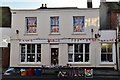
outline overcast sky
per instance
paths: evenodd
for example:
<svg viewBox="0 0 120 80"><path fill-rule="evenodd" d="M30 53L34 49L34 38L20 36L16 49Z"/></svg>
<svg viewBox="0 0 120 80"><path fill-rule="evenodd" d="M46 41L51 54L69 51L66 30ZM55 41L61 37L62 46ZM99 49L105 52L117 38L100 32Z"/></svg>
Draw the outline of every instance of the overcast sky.
<svg viewBox="0 0 120 80"><path fill-rule="evenodd" d="M46 2L48 8L49 7L75 7L82 8L86 8L87 4L87 0L4 0L0 1L0 6L8 6L12 9L36 9L42 6L41 5L41 4L45 4ZM92 0L93 4L93 8L98 8L100 4L100 0ZM108 1L112 2L116 2L120 1L120 0L105 0Z"/></svg>

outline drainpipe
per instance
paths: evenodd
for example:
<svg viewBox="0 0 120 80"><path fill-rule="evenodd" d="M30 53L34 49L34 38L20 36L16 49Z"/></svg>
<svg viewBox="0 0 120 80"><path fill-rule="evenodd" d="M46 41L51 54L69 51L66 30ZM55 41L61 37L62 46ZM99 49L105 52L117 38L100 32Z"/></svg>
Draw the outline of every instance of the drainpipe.
<svg viewBox="0 0 120 80"><path fill-rule="evenodd" d="M116 30L116 38L115 42L116 50L116 69L118 72L118 59L117 48L117 27Z"/></svg>

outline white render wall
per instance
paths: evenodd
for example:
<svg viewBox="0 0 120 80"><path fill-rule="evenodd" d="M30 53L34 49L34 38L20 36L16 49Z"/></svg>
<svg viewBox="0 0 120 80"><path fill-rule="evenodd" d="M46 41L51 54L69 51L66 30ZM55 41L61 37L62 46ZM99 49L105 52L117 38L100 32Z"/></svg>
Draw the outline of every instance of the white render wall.
<svg viewBox="0 0 120 80"><path fill-rule="evenodd" d="M52 39L57 38L92 38L91 28L92 30L93 28L93 37L94 39L94 34L99 33L98 31L99 27L99 9L49 9L51 10L46 9L43 9L39 10L12 10L12 25L11 47L10 65L12 67L38 67L42 65L51 65L51 44L47 43L48 44L41 44L41 64L21 64L20 61L20 51L19 40L17 39L27 39L44 38L48 38ZM114 63L110 64L101 64L100 59L101 61L101 45L100 41L96 40L97 41L90 41L90 61L89 63L73 64L73 66L90 67L113 67L115 66ZM76 34L73 33L73 16L85 16L85 31L84 33ZM27 34L25 31L26 26L25 17L37 17L37 34ZM63 43L65 44L58 44L59 50L59 65L66 65L68 62L68 47L67 43ZM59 16L59 35L56 35L50 34L50 17L52 16ZM114 38L114 35L110 35L112 36L108 36L108 38ZM19 30L19 34L16 34L16 30ZM111 34L106 32L105 34L107 35ZM17 12L14 15L13 13ZM114 42L110 42L113 43L114 45ZM115 50L115 47L114 48ZM114 53L115 55L115 52Z"/></svg>
<svg viewBox="0 0 120 80"><path fill-rule="evenodd" d="M98 27L99 21L99 9L89 9L77 10L79 9L66 10L62 9L64 10L45 10L29 11L14 11L13 9L12 13L15 12L16 12L16 14L12 14L12 38L16 37L15 36L15 31L18 30L19 30L19 38L33 38L37 37L44 38L52 38L59 37L57 38L66 37L75 37L79 38L82 37L80 38L87 37L91 37L91 32L90 32L92 28L94 29L94 33L97 33L99 26ZM85 33L81 35L74 35L73 32L73 16L85 16L86 23L85 24ZM25 33L26 24L25 23L25 17L37 17L37 34L35 35L30 35ZM59 16L59 27L60 35L50 35L50 17L52 16ZM96 22L96 26L90 25L88 24L93 22L92 21L93 18L98 19L97 24ZM91 22L88 21L91 19Z"/></svg>

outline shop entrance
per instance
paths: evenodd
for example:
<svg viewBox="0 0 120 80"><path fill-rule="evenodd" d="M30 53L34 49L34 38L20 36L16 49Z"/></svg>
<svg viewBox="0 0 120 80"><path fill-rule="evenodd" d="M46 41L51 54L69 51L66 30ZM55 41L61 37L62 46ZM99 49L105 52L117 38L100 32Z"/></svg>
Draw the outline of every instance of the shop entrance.
<svg viewBox="0 0 120 80"><path fill-rule="evenodd" d="M58 65L58 61L59 49L57 48L51 48L51 65Z"/></svg>

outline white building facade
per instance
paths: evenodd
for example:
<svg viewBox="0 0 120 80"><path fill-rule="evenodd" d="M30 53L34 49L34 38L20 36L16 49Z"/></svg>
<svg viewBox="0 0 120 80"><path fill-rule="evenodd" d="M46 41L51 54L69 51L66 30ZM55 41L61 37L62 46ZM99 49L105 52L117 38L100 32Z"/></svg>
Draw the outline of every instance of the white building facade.
<svg viewBox="0 0 120 80"><path fill-rule="evenodd" d="M76 8L44 8L46 9L26 10L12 10L12 26L11 31L12 29L11 36L11 41L10 39L11 44L10 63L10 67L39 67L43 65L47 65L50 66L54 65L65 66L66 64L70 64L74 67L116 67L116 58L115 39L116 39L115 35L115 31L99 31L99 9L95 8L86 8L82 9ZM100 38L97 34L101 34Z"/></svg>

